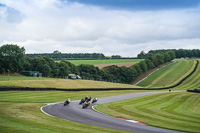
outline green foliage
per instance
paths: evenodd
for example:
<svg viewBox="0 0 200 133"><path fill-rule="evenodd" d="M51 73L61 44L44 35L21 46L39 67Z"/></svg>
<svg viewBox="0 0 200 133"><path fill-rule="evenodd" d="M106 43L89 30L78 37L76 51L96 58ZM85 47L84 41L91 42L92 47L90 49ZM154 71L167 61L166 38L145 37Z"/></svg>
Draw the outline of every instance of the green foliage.
<svg viewBox="0 0 200 133"><path fill-rule="evenodd" d="M148 70L153 69L155 66L151 60L147 59L145 59L145 60Z"/></svg>
<svg viewBox="0 0 200 133"><path fill-rule="evenodd" d="M48 53L36 54L38 53L32 54L26 54L27 57L35 58L36 57L46 57L51 58L56 60L65 59L105 59L106 57L101 53L61 53L61 52L57 50L52 53Z"/></svg>
<svg viewBox="0 0 200 133"><path fill-rule="evenodd" d="M148 67L145 61L143 61L139 63L140 67L142 71L142 72L146 72L148 69Z"/></svg>
<svg viewBox="0 0 200 133"><path fill-rule="evenodd" d="M119 55L112 55L111 58L114 59L118 59L122 57Z"/></svg>
<svg viewBox="0 0 200 133"><path fill-rule="evenodd" d="M95 65L89 65L81 64L83 65L79 65L78 68L80 72L80 74L83 79L87 79L100 80L102 79L102 76L99 68L94 66Z"/></svg>
<svg viewBox="0 0 200 133"><path fill-rule="evenodd" d="M19 46L11 44L6 44L8 45L4 45L0 47L0 72L9 72L7 71L14 72L20 72L18 71L22 70L24 62L25 49L22 47L21 49Z"/></svg>
<svg viewBox="0 0 200 133"><path fill-rule="evenodd" d="M164 50L166 49L162 49L160 50L150 50L147 54L146 56L153 54L160 53L164 53L168 51L174 52L174 55L171 55L172 58L176 58L174 57L179 58L183 58L190 57L188 58L194 57L198 57L196 58L200 57L200 50L198 49L191 49L193 50L187 49L177 49L179 50L174 49L170 49Z"/></svg>
<svg viewBox="0 0 200 133"><path fill-rule="evenodd" d="M48 57L37 56L39 57L32 58L28 57L24 58L24 48L20 48L16 45L7 45L1 47L0 51L2 51L0 56L1 56L0 70L1 72L5 71L5 68L9 68L11 72L19 72L19 70L30 71L37 71L43 75L45 77L57 77L66 78L69 74L73 74L80 75L84 79L101 80L115 82L126 83L130 83L136 78L144 72L155 67L173 59L174 59L174 54L172 51L168 51L163 54L164 53L158 53L150 55L148 55L148 58L138 64L134 65L129 68L127 67L109 66L101 70L98 68L94 66L95 62L94 60L89 60L93 63L89 64L82 64L78 66L76 66L69 62L64 60L59 62L55 62L47 56ZM117 59L113 60L96 60L97 62L101 61L104 65L106 63L104 62L111 63L118 62L116 63L125 62L131 62L129 61L138 62L142 60L140 59L136 60L130 59ZM48 55L52 58L58 59L63 58L64 58L62 53L58 51L54 51L54 53ZM98 54L95 53L91 54L81 54L76 56L78 57L82 56L82 59L85 55L89 59L88 55L92 56L91 58L101 58L102 54ZM114 56L112 57L114 58L122 58L118 55ZM17 65L13 64L17 63Z"/></svg>
<svg viewBox="0 0 200 133"><path fill-rule="evenodd" d="M62 58L62 53L57 50L56 51L55 50L51 56L50 54L50 58L52 58L58 60Z"/></svg>
<svg viewBox="0 0 200 133"><path fill-rule="evenodd" d="M141 51L141 53L137 55L137 58L141 59L145 59L146 57L146 53L143 51Z"/></svg>

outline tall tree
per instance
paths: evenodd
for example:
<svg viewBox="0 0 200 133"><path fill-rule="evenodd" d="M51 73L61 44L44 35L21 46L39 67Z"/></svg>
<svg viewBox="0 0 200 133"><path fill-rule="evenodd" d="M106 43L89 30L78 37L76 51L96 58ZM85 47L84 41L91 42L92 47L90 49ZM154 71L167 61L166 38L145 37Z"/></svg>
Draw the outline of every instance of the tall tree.
<svg viewBox="0 0 200 133"><path fill-rule="evenodd" d="M4 45L0 47L0 51L1 69L5 71L16 72L18 72L23 69L24 59L25 51L24 47L20 48L19 46L11 44L7 44L5 45Z"/></svg>
<svg viewBox="0 0 200 133"><path fill-rule="evenodd" d="M137 58L141 59L145 59L147 54L143 51L141 51L141 53L137 55Z"/></svg>
<svg viewBox="0 0 200 133"><path fill-rule="evenodd" d="M139 63L139 65L142 71L145 72L148 70L148 67L145 61L143 61Z"/></svg>
<svg viewBox="0 0 200 133"><path fill-rule="evenodd" d="M62 57L62 55L60 51L57 50L53 52L52 58L56 59L57 60L61 59Z"/></svg>

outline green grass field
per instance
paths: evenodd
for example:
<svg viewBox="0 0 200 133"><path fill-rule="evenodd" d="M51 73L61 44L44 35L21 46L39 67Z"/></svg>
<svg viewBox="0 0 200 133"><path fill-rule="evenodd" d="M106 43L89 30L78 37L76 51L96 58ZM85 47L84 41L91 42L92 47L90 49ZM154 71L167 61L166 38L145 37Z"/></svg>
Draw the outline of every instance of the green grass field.
<svg viewBox="0 0 200 133"><path fill-rule="evenodd" d="M178 92L174 93L166 93L147 96L126 100L118 102L109 103L96 106L95 105L95 109L115 117L123 117L128 119L137 120L148 124L148 125L165 128L183 131L188 132L200 132L200 93ZM196 87L200 85L200 65L198 65L196 72L182 83L181 85L174 88L171 90L183 90L192 89L190 90L196 89ZM170 66L165 68L174 69ZM170 71L169 69L164 71Z"/></svg>
<svg viewBox="0 0 200 133"><path fill-rule="evenodd" d="M34 133L38 132L41 133L56 133L54 132L63 133L75 133L79 132L84 133L103 133L101 132L110 133L120 133L124 131L110 129L98 127L72 122L49 116L45 114L40 111L40 107L45 105L45 103L59 102L63 102L69 97L73 100L79 100L84 97L88 95L94 97L104 97L122 94L133 93L140 92L138 91L108 91L96 92L92 91L86 92L77 92L57 91L1 91L0 94L0 133L23 133L27 132Z"/></svg>
<svg viewBox="0 0 200 133"><path fill-rule="evenodd" d="M131 93L144 92L142 91L103 91L99 92L91 91L78 92L56 91L0 91L0 131L4 133L9 132L23 133L24 132L49 132L65 132L69 133L86 132L97 133L106 132L122 132L122 131L103 128L67 121L46 115L40 111L40 107L45 105L45 103L61 102L65 101L69 97L73 100L79 100L87 95L97 98ZM153 95L112 103L99 105L95 107L103 112L116 117L122 117L147 123L148 125L172 129L190 132L200 132L200 94L192 93L180 92L178 93L166 93ZM127 85L102 82L82 80L53 79L39 78L26 78L22 76L11 77L5 76L0 76L0 86L16 86L18 85L24 87L28 86L33 87L52 87L52 86L64 88L73 88L84 87L88 88L98 86L109 88L109 86L116 87L125 86ZM199 65L196 72L179 86L171 90L178 90L194 89L200 84L200 65ZM178 69L185 69L185 75L189 72L194 64L188 61L188 63L182 62L178 62L177 64L182 63L185 65L190 64L188 68L182 67ZM172 67L167 67L170 69L175 69ZM163 76L160 79L167 77ZM182 77L184 76L183 72L182 72ZM174 80L180 79L178 77ZM170 71L169 69L164 71Z"/></svg>
<svg viewBox="0 0 200 133"><path fill-rule="evenodd" d="M146 123L151 126L153 126L171 129L183 131L188 132L199 132L200 130L200 94L194 93L180 92L176 93L170 92L172 93L166 93L147 96L116 102L105 104L103 104L95 106L95 109L102 112L115 117L121 117Z"/></svg>
<svg viewBox="0 0 200 133"><path fill-rule="evenodd" d="M187 79L179 86L174 88L174 90L193 90L198 88L196 87L200 87L200 64L199 64L195 73L194 73Z"/></svg>
<svg viewBox="0 0 200 133"><path fill-rule="evenodd" d="M169 65L157 71L152 74L147 78L143 81L138 84L138 86L146 87L146 88L163 87L163 84L166 88L166 86L170 86L175 84L182 79L187 75L194 69L196 62L197 61L191 60L175 60L178 62Z"/></svg>
<svg viewBox="0 0 200 133"><path fill-rule="evenodd" d="M100 60L66 60L68 61L75 65L86 64L90 65L105 64L120 63L136 62L140 62L144 60L145 59L104 59Z"/></svg>
<svg viewBox="0 0 200 133"><path fill-rule="evenodd" d="M0 82L3 81L10 81L8 80L12 81L25 80L43 80L48 79L50 78L37 77L33 77L23 76L18 74L16 75L8 75L10 76L6 75L0 75Z"/></svg>
<svg viewBox="0 0 200 133"><path fill-rule="evenodd" d="M114 83L101 81L85 80L80 80L64 79L48 78L34 77L16 76L9 76L9 79L8 76L0 76L0 87L26 87L28 86L34 88L50 88L69 89L73 89L92 88L136 88L138 86L135 86L127 84Z"/></svg>

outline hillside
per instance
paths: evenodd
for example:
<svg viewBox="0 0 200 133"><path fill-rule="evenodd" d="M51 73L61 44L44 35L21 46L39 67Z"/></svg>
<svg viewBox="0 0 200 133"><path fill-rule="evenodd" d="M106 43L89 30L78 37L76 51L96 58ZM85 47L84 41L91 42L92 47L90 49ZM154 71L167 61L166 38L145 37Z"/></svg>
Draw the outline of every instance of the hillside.
<svg viewBox="0 0 200 133"><path fill-rule="evenodd" d="M153 73L144 80L137 85L139 86L149 88L169 86L173 85L179 81L187 75L193 70L196 63L194 60L188 60L180 59L175 61L177 62L172 64L171 64Z"/></svg>
<svg viewBox="0 0 200 133"><path fill-rule="evenodd" d="M73 89L92 88L136 88L136 86L125 84L114 83L101 81L85 80L79 80L65 79L47 78L34 77L16 76L0 76L0 88L13 87L22 87L41 88L49 88L68 89Z"/></svg>

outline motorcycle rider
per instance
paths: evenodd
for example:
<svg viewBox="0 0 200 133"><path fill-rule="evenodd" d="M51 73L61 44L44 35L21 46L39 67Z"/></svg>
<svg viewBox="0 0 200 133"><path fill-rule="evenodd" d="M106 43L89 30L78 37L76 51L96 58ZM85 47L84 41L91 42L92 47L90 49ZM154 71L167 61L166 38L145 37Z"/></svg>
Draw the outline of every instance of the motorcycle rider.
<svg viewBox="0 0 200 133"><path fill-rule="evenodd" d="M67 98L69 99L64 102L64 106L69 104L70 102L70 98Z"/></svg>

